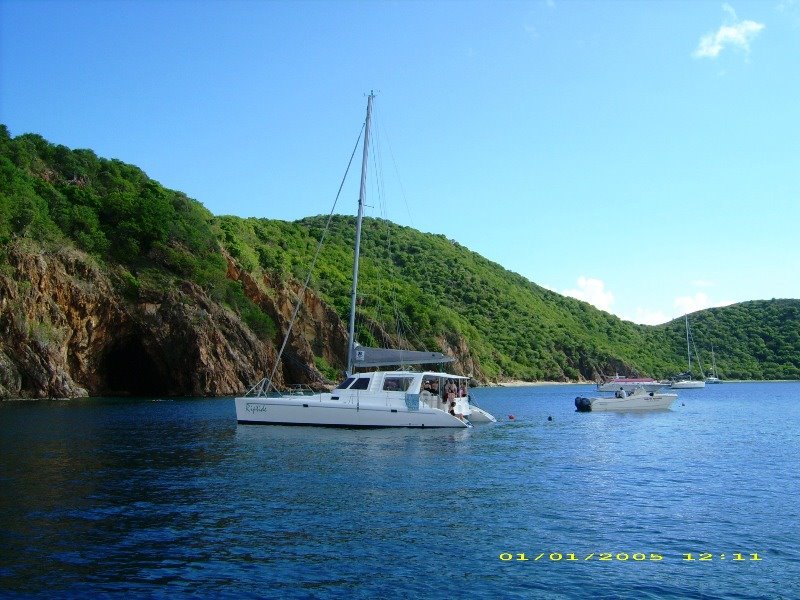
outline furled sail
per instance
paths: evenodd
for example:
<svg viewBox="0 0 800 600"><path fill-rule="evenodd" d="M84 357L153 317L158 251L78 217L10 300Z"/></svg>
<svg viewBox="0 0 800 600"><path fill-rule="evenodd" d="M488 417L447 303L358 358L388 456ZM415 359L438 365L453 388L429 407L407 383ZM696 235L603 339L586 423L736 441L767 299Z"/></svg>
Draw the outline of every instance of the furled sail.
<svg viewBox="0 0 800 600"><path fill-rule="evenodd" d="M354 367L371 367L394 366L425 364L442 364L452 362L456 359L437 352L418 351L397 349L390 349L366 347L354 344Z"/></svg>

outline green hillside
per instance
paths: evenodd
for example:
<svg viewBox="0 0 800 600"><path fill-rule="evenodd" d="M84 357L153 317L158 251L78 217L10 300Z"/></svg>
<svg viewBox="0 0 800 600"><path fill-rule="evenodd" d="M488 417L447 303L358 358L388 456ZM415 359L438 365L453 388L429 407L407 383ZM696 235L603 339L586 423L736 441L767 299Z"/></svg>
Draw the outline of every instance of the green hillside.
<svg viewBox="0 0 800 600"><path fill-rule="evenodd" d="M304 279L326 219L318 216L293 222L211 215L201 204L148 178L140 169L117 160L99 159L91 150L69 150L30 133L11 139L5 126L0 126L0 242L4 248L11 239L30 238L44 245L73 245L91 254L112 273L121 293L132 301L188 279L202 286L214 299L234 309L261 338L275 341L276 326L235 280L228 279L223 251L229 253L245 271L274 280ZM544 289L442 236L426 234L382 220L367 219L364 226L359 294L359 342L373 344L380 330L398 334L414 347L432 349L466 340L469 352L489 379L563 380L592 379L602 373L633 373L662 377L686 370L684 319L655 327L635 325L581 302ZM706 369L710 366L709 349L714 345L719 373L726 378L779 379L800 377L800 300L769 300L702 311L690 316L695 341ZM312 279L312 287L346 320L348 310L355 217L335 216ZM9 268L1 252L0 270Z"/></svg>
<svg viewBox="0 0 800 600"><path fill-rule="evenodd" d="M442 236L426 234L382 220L366 219L363 231L359 314L404 332L415 332L424 348L436 347L436 338L457 332L464 335L487 375L536 380L590 379L601 373L632 372L664 377L687 370L684 319L655 327L636 325L599 310L586 303L549 291ZM725 308L705 310L690 316L695 344L705 368L710 368L710 347L714 345L719 372L728 378L795 378L800 377L800 300L753 301ZM303 277L327 218L315 217L292 223L224 216L219 218L225 244L248 270L277 273L284 277ZM355 217L334 216L314 276L313 285L343 316L347 315ZM361 343L374 343L367 327L360 328Z"/></svg>

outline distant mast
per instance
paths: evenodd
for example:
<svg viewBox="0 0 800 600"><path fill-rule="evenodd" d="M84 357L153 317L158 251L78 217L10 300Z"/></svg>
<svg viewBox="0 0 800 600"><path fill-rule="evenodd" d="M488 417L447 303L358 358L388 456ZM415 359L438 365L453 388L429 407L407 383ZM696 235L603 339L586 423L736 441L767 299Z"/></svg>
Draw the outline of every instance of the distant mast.
<svg viewBox="0 0 800 600"><path fill-rule="evenodd" d="M363 211L366 193L366 179L368 160L368 153L373 95L372 91L368 97L363 148L362 164L356 231L351 298L348 337L347 375L353 373L355 337L355 318L359 264L361 231L363 218Z"/></svg>
<svg viewBox="0 0 800 600"><path fill-rule="evenodd" d="M688 316L688 312L685 316L686 331L687 351L688 360L689 374L689 379L691 379L691 362L690 339L689 335Z"/></svg>

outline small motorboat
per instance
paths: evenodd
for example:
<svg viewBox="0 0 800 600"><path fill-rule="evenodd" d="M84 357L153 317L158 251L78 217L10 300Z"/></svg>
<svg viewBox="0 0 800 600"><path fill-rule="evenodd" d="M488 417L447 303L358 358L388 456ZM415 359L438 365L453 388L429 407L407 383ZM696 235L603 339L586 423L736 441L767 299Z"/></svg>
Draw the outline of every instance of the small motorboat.
<svg viewBox="0 0 800 600"><path fill-rule="evenodd" d="M655 391L648 391L641 387L637 387L630 395L625 389L617 390L613 396L599 397L575 397L576 411L581 412L616 411L659 410L668 410L677 398L677 394L671 393L663 393Z"/></svg>

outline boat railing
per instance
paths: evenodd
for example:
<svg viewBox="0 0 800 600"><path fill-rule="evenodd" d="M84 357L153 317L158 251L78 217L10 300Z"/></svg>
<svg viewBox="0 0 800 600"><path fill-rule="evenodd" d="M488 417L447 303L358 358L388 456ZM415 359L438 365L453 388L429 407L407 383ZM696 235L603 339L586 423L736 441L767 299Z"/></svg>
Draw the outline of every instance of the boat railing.
<svg viewBox="0 0 800 600"><path fill-rule="evenodd" d="M306 384L294 384L286 390L285 395L300 396L308 396L316 394L315 390Z"/></svg>
<svg viewBox="0 0 800 600"><path fill-rule="evenodd" d="M268 378L264 378L248 390L244 395L246 397L265 397L270 396L274 397L289 396L308 396L312 395L316 392L307 384L293 384L283 391L279 390L272 385Z"/></svg>

